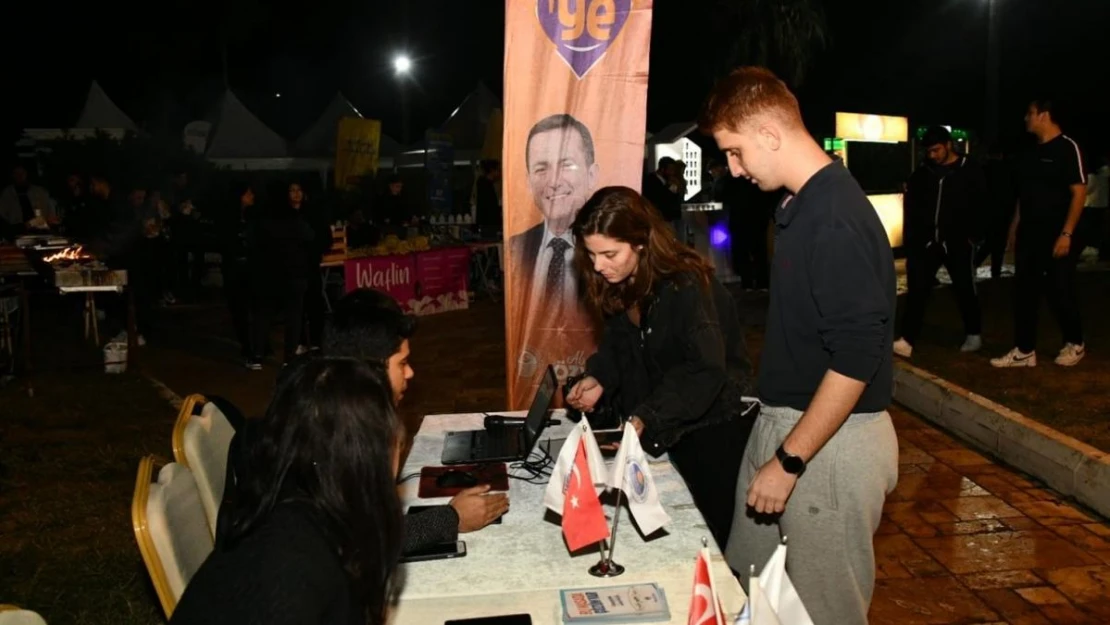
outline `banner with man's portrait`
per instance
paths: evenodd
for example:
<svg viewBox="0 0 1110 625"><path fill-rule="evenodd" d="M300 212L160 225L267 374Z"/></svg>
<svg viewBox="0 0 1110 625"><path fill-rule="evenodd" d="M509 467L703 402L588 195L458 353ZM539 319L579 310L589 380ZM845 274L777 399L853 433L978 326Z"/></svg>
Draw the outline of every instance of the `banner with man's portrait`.
<svg viewBox="0 0 1110 625"><path fill-rule="evenodd" d="M508 401L513 409L527 408L547 365L554 365L560 382L582 371L597 342L595 323L579 296L578 281L573 262L575 240L570 228L578 211L597 189L615 184L640 189L643 167L652 0L506 0L506 42L503 159Z"/></svg>

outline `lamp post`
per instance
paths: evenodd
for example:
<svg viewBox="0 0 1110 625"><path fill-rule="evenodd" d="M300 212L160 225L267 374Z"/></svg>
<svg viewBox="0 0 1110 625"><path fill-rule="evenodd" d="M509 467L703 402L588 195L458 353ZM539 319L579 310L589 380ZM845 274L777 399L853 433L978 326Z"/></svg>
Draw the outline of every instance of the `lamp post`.
<svg viewBox="0 0 1110 625"><path fill-rule="evenodd" d="M1001 0L985 0L987 4L988 22L987 52L985 74L986 91L985 96L985 139L988 144L993 144L997 138L997 120L999 101L999 74L1000 70L999 49L998 17L1001 13L1000 8Z"/></svg>
<svg viewBox="0 0 1110 625"><path fill-rule="evenodd" d="M402 142L403 146L407 147L409 143L409 109L407 99L407 81L412 71L413 63L410 57L403 53L398 53L393 60L393 66L399 85L400 97L402 112Z"/></svg>

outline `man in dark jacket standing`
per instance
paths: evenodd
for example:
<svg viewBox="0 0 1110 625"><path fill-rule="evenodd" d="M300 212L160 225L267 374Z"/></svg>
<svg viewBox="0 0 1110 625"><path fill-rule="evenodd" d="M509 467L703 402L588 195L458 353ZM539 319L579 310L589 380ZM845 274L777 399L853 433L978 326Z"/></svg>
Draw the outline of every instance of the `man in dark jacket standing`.
<svg viewBox="0 0 1110 625"><path fill-rule="evenodd" d="M906 251L908 291L900 338L892 344L895 354L906 358L910 357L923 324L925 310L937 271L942 265L947 269L963 320L966 337L960 351L973 353L981 348L981 313L975 286L975 247L982 237L984 213L987 209L988 198L985 174L978 164L954 151L949 131L943 127L931 127L922 140L928 156L927 162L915 171L908 182L904 208L904 246Z"/></svg>

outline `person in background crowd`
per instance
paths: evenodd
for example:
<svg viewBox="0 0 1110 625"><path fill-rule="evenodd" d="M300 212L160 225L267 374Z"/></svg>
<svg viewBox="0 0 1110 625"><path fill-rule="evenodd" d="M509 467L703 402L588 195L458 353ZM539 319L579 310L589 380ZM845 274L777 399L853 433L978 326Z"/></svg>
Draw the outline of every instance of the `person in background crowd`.
<svg viewBox="0 0 1110 625"><path fill-rule="evenodd" d="M407 227L413 220L414 215L411 207L403 196L404 184L400 176L392 173L387 180L386 193L379 197L375 211L375 221L381 224L383 233L388 234L394 234L401 237L405 236Z"/></svg>
<svg viewBox="0 0 1110 625"><path fill-rule="evenodd" d="M501 231L503 226L503 216L497 186L501 178L501 167L499 161L493 160L483 160L480 164L480 175L476 181L475 197L476 211L476 223L481 230L484 238L493 238L494 234Z"/></svg>
<svg viewBox="0 0 1110 625"><path fill-rule="evenodd" d="M1054 360L1058 366L1075 366L1085 357L1085 344L1074 282L1076 266L1084 245L1075 239L1087 196L1086 172L1078 145L1062 131L1057 121L1054 103L1050 100L1036 100L1029 105L1025 117L1026 130L1037 138L1037 146L1023 156L1017 166L1018 204L1011 227L1009 239L1015 254L1015 347L1003 356L991 360L992 366L999 368L1036 367L1036 342L1041 292L1045 292L1050 306L1055 312L1065 344Z"/></svg>
<svg viewBox="0 0 1110 625"><path fill-rule="evenodd" d="M12 184L6 187L0 194L0 222L4 222L10 231L33 230L45 230L57 222L54 210L54 203L45 189L30 183L27 169L22 165L16 165L12 171Z"/></svg>
<svg viewBox="0 0 1110 625"><path fill-rule="evenodd" d="M744 399L754 388L752 369L734 300L714 276L712 268L693 250L680 243L658 213L640 194L623 186L600 189L579 212L574 224L576 265L590 310L606 320L597 352L587 360L586 377L568 390L567 404L590 413L603 394L619 402L619 412L629 417L626 427L634 427L646 451L656 457L666 452L687 484L713 536L723 549L726 544L734 510L735 485L740 466L739 450L745 446L754 420L753 406Z"/></svg>
<svg viewBox="0 0 1110 625"><path fill-rule="evenodd" d="M767 291L769 283L769 272L768 228L773 212L783 196L781 192L766 192L742 179L730 178L729 183L731 200L736 207L736 212L729 214L736 217L737 236L732 239L732 257L736 273L740 276L742 287L746 290Z"/></svg>
<svg viewBox="0 0 1110 625"><path fill-rule="evenodd" d="M261 362L256 359L251 347L250 330L250 271L246 241L248 225L254 217L256 198L253 186L243 182L232 185L227 210L223 211L218 230L222 263L223 291L230 314L236 338L240 344L241 356L249 369L256 370L261 369Z"/></svg>
<svg viewBox="0 0 1110 625"><path fill-rule="evenodd" d="M128 270L128 283L135 296L136 310L136 324L140 333L138 340L139 345L145 345L144 332L149 329L149 309L146 305L149 291L149 283L141 254L143 234L142 208L134 206L140 194L129 194L126 198L116 192L107 176L101 173L95 173L90 176L89 188L90 204L93 214L100 216L99 222L94 230L83 243L88 252L114 269ZM126 328L127 311L126 298L111 296L103 299L115 309L113 316ZM126 329L113 339L121 342L126 340ZM144 190L141 198L146 199Z"/></svg>
<svg viewBox="0 0 1110 625"><path fill-rule="evenodd" d="M92 215L90 209L84 181L81 175L77 173L72 173L66 178L65 186L55 208L57 216L65 234L70 237L79 240L85 237L93 230L96 220L96 216Z"/></svg>
<svg viewBox="0 0 1110 625"><path fill-rule="evenodd" d="M182 168L177 168L171 178L169 189L163 195L171 212L168 222L169 239L174 260L173 281L165 298L167 303L172 304L183 298L194 298L199 294L206 267L204 256L203 231L198 208L195 204L188 172Z"/></svg>
<svg viewBox="0 0 1110 625"><path fill-rule="evenodd" d="M1105 154L1100 161L1092 169L1088 178L1088 183L1084 214L1084 219L1087 220L1088 243L1098 250L1098 257L1100 261L1110 260L1110 196L1110 154Z"/></svg>
<svg viewBox="0 0 1110 625"><path fill-rule="evenodd" d="M258 622L273 625L384 625L395 568L402 553L403 512L396 487L404 430L392 407L388 378L379 368L355 359L318 359L301 364L278 389L264 417L248 430L250 440L244 445L246 470L240 483L241 495L229 511L229 533L224 548L214 550L189 582L169 622L173 625L226 625Z"/></svg>
<svg viewBox="0 0 1110 625"><path fill-rule="evenodd" d="M941 265L946 268L963 318L966 339L959 351L969 353L981 349L981 313L975 285L975 245L983 238L984 214L988 209L987 181L984 172L976 162L955 152L949 130L935 125L925 132L921 144L927 151L927 162L917 169L909 179L905 196L904 245L907 261L908 291L900 338L893 343L894 354L909 359L924 322L925 309L933 289L932 281Z"/></svg>
<svg viewBox="0 0 1110 625"><path fill-rule="evenodd" d="M784 538L789 537L786 568L814 624L866 625L876 574L873 538L881 521L885 496L895 488L898 475L898 441L888 412L893 386L892 348L896 299L894 260L886 231L862 189L843 165L830 159L805 128L797 100L782 81L765 68L742 67L719 81L710 93L700 124L728 157L732 175L749 179L765 192L785 188L789 193L775 213L777 233L770 299L758 388L763 405L745 450L736 490L737 507L725 555L744 585L753 566L756 576Z"/></svg>
<svg viewBox="0 0 1110 625"><path fill-rule="evenodd" d="M304 300L304 310L306 319L297 349L299 354L313 347L320 347L326 313L323 292L323 284L320 264L324 255L332 245L332 236L330 218L322 203L310 202L301 183L294 182L289 185L287 191L289 205L309 227L312 233L312 240L306 249L307 253L305 275L307 281Z"/></svg>
<svg viewBox="0 0 1110 625"><path fill-rule="evenodd" d="M252 335L251 340L252 357L247 364L248 368L258 370L269 344L269 334L273 320L279 310L284 310L284 339L283 362L287 364L294 358L303 332L305 295L309 282L308 273L314 253L316 238L313 229L298 209L303 201L303 193L297 183L289 186L286 197L248 224L246 233L248 266L252 293L251 318Z"/></svg>
<svg viewBox="0 0 1110 625"><path fill-rule="evenodd" d="M987 150L987 158L983 165L987 183L988 193L984 243L977 252L974 264L977 269L989 257L991 262L990 267L992 279L1000 279L1007 243L1007 236L1015 205L1014 184L1010 170L1010 164L1000 149L993 146Z"/></svg>
<svg viewBox="0 0 1110 625"><path fill-rule="evenodd" d="M673 158L665 156L659 159L656 171L645 176L642 185L644 197L659 211L666 222L671 225L676 235L681 231L681 205L682 199L678 194L678 189L672 185L675 174L676 162Z"/></svg>

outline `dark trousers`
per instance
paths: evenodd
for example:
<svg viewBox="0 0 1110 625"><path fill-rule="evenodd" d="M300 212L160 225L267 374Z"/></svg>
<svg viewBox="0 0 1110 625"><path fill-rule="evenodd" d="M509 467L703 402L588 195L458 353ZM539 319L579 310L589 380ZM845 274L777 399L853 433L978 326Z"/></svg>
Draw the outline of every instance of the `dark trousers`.
<svg viewBox="0 0 1110 625"><path fill-rule="evenodd" d="M1064 342L1079 345L1084 343L1081 320L1077 300L1074 281L1078 258L1083 248L1082 241L1072 240L1069 256L1057 259L1052 256L1056 238L1041 235L1045 231L1053 233L1058 230L1041 228L1034 234L1020 232L1015 251L1015 346L1026 354L1035 350L1036 344L1041 293L1046 296L1051 310L1059 324Z"/></svg>
<svg viewBox="0 0 1110 625"><path fill-rule="evenodd" d="M740 277L743 288L748 289L767 288L769 284L769 264L767 238L767 221L755 222L749 220L741 220L733 230L732 245L732 253L734 270Z"/></svg>
<svg viewBox="0 0 1110 625"><path fill-rule="evenodd" d="M260 360L268 347L270 329L280 310L284 312L284 341L283 362L289 363L295 355L302 331L304 310L304 298L308 283L304 278L292 280L285 279L281 284L274 285L254 295L252 306L252 335L251 345L254 356Z"/></svg>
<svg viewBox="0 0 1110 625"><path fill-rule="evenodd" d="M934 243L923 249L907 250L907 289L906 312L902 321L901 336L912 345L918 337L923 326L925 310L933 289L933 280L943 264L952 280L952 291L957 299L966 335L977 335L981 333L981 311L975 287L973 262L974 248L968 241L943 243Z"/></svg>
<svg viewBox="0 0 1110 625"><path fill-rule="evenodd" d="M230 313L235 336L241 347L241 355L246 358L255 355L251 349L250 314L251 303L249 274L245 260L237 260L231 259L224 263L221 269L223 280L223 290L228 309Z"/></svg>
<svg viewBox="0 0 1110 625"><path fill-rule="evenodd" d="M323 283L321 270L317 264L309 268L308 273L307 289L305 295L305 311L307 319L302 344L307 346L320 347L322 343L322 335L325 322L326 307L323 295Z"/></svg>
<svg viewBox="0 0 1110 625"><path fill-rule="evenodd" d="M691 491L695 504L706 521L710 532L720 548L724 550L731 530L737 491L737 481L744 451L754 423L754 415L735 418L725 423L706 427L689 433L667 451L669 457Z"/></svg>

